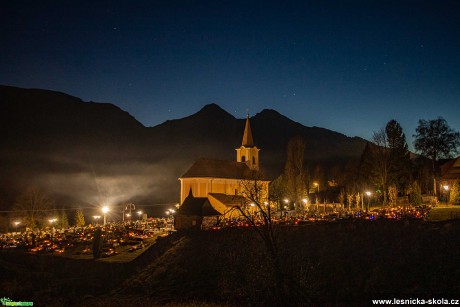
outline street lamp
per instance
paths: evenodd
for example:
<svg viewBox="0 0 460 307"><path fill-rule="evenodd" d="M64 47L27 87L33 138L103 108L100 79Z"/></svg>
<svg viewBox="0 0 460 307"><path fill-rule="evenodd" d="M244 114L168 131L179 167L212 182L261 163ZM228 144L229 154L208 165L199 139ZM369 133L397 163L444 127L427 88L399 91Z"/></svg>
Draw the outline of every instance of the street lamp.
<svg viewBox="0 0 460 307"><path fill-rule="evenodd" d="M142 211L138 211L137 213L139 218L137 219L140 219L143 212Z"/></svg>
<svg viewBox="0 0 460 307"><path fill-rule="evenodd" d="M165 212L168 217L168 219L172 221L173 225L174 223L174 215L173 215L175 212L175 210L171 209L169 209Z"/></svg>
<svg viewBox="0 0 460 307"><path fill-rule="evenodd" d="M317 193L319 193L319 183L317 182L313 182L314 187L317 188Z"/></svg>
<svg viewBox="0 0 460 307"><path fill-rule="evenodd" d="M132 203L130 203L125 206L125 210L123 211L129 211L129 213L125 215L128 217L132 217L131 216L131 212L135 210L135 205ZM131 218L129 220L130 224L131 222Z"/></svg>
<svg viewBox="0 0 460 307"><path fill-rule="evenodd" d="M98 224L98 220L102 217L98 215L94 215L93 217L96 222L95 221L96 225Z"/></svg>
<svg viewBox="0 0 460 307"><path fill-rule="evenodd" d="M444 192L445 196L446 206L448 205L448 198L449 186L447 185L443 185Z"/></svg>
<svg viewBox="0 0 460 307"><path fill-rule="evenodd" d="M313 186L317 189L316 202L316 211L319 211L319 183L317 182L313 182Z"/></svg>
<svg viewBox="0 0 460 307"><path fill-rule="evenodd" d="M16 232L17 232L18 226L21 222L19 221L15 221L14 223Z"/></svg>
<svg viewBox="0 0 460 307"><path fill-rule="evenodd" d="M105 205L102 209L104 222L103 224L105 227L106 223L106 215L109 211L109 208L106 206Z"/></svg>
<svg viewBox="0 0 460 307"><path fill-rule="evenodd" d="M367 212L369 212L369 208L370 198L372 194L370 191L366 191L365 194L366 194L368 198L367 207Z"/></svg>
<svg viewBox="0 0 460 307"><path fill-rule="evenodd" d="M57 219L55 218L50 219L48 220L50 223L53 228L53 223L57 221Z"/></svg>

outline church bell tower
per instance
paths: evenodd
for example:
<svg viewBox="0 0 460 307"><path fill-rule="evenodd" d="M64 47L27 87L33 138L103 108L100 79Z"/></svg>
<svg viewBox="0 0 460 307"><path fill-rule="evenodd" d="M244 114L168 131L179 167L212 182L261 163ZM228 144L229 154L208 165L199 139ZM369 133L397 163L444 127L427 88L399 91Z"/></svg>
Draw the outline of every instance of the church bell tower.
<svg viewBox="0 0 460 307"><path fill-rule="evenodd" d="M241 147L236 149L237 153L237 162L243 162L247 164L250 169L259 171L259 153L260 149L257 148L254 144L252 133L249 120L249 115L248 113L246 120L245 128Z"/></svg>

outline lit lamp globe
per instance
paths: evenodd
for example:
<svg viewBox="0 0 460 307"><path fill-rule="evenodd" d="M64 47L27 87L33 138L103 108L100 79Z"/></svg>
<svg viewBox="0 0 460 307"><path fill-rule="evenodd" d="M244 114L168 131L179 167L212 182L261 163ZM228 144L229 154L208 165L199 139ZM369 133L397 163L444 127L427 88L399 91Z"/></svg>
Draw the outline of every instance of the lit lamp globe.
<svg viewBox="0 0 460 307"><path fill-rule="evenodd" d="M109 208L106 206L105 205L102 209L104 220L104 225L106 225L106 215L109 211Z"/></svg>

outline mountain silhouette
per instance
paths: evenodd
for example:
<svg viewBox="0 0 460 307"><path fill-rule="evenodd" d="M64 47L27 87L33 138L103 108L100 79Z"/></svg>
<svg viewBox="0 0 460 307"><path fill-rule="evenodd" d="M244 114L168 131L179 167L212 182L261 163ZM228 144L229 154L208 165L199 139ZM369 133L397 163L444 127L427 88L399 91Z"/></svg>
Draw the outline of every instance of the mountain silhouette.
<svg viewBox="0 0 460 307"><path fill-rule="evenodd" d="M84 204L119 203L128 201L147 203L178 202L180 184L177 179L199 158L234 160L236 156L235 149L241 145L245 119L237 119L216 104L206 105L196 113L180 119L170 120L153 127L145 127L128 113L109 103L85 102L78 98L54 91L0 86L0 135L2 139L0 151L0 205L4 208L10 208L17 196L31 186L38 186L52 195L58 202ZM341 162L360 156L366 141L357 137L348 137L340 133L317 127L307 127L288 118L273 110L265 109L250 118L255 143L260 149L261 165L270 179L282 173L285 161L286 146L291 137L302 136L306 141L305 159L307 163L326 162L330 163Z"/></svg>

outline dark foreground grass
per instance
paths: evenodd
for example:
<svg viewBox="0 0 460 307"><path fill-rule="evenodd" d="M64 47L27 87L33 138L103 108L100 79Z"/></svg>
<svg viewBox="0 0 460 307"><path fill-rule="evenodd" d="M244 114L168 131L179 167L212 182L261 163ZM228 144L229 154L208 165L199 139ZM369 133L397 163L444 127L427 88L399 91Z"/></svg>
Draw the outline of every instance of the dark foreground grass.
<svg viewBox="0 0 460 307"><path fill-rule="evenodd" d="M371 298L405 298L460 297L460 221L433 223L418 221L383 221L373 222L353 222L309 225L296 227L284 227L277 229L280 250L279 254L284 278L281 284L274 277L273 266L257 234L251 229L230 229L214 232L188 232L161 239L157 244L132 263L122 265L112 263L78 262L61 263L53 269L43 267L37 271L49 259L36 261L23 269L15 259L3 259L0 265L7 266L11 273L21 271L28 276L39 274L36 278L45 281L39 285L34 282L29 282L27 291L15 300L34 300L37 304L58 302L62 305L95 306L232 306L315 305L371 305ZM8 282L24 280L9 276Z"/></svg>

